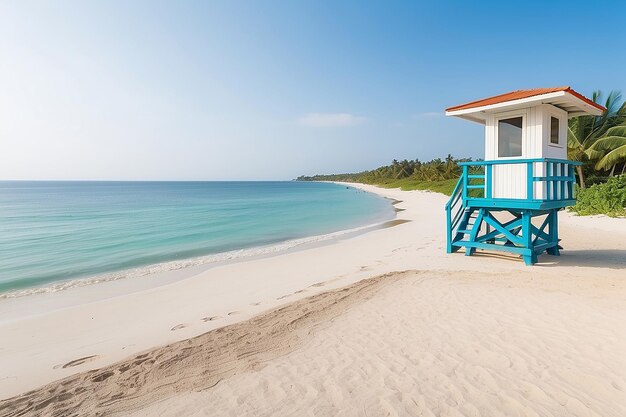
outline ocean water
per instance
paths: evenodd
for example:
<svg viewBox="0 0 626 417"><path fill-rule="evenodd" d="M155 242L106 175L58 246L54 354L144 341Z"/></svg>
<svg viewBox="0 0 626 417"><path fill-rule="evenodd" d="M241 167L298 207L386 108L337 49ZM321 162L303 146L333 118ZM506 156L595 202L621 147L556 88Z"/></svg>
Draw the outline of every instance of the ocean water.
<svg viewBox="0 0 626 417"><path fill-rule="evenodd" d="M393 217L393 210L389 201L374 195L336 184L301 182L136 182L0 181L0 298L54 291L73 286L143 275L190 266L280 251L308 242L331 238L346 231L378 223Z"/></svg>

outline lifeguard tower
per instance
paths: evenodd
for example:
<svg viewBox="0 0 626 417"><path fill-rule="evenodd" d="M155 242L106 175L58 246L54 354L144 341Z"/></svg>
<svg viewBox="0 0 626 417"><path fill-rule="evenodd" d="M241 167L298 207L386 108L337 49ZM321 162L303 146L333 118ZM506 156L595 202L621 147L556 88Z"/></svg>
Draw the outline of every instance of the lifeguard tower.
<svg viewBox="0 0 626 417"><path fill-rule="evenodd" d="M467 256L471 255L478 249L505 251L521 255L528 266L536 263L538 255L545 251L552 255L559 255L558 211L576 203L572 188L575 182L574 167L580 163L567 160L567 140L568 118L581 115L600 115L606 109L568 87L516 91L448 108L445 115L458 117L485 125L485 161L461 163L462 174L446 207L447 221L447 252L452 253L463 247Z"/></svg>

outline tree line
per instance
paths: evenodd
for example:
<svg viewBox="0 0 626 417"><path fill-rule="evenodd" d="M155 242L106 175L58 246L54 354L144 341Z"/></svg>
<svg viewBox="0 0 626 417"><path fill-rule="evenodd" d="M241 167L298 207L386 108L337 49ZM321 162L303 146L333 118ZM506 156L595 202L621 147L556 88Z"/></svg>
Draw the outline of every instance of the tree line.
<svg viewBox="0 0 626 417"><path fill-rule="evenodd" d="M387 182L391 180L397 180L409 178L421 181L436 181L459 178L461 172L461 168L457 163L462 162L471 161L472 158L458 159L449 154L445 159L437 158L427 162L423 162L418 159L412 160L393 160L390 165L380 167L373 170L356 173L303 176L298 177L297 180L302 181L335 181L358 182L372 184L377 184Z"/></svg>

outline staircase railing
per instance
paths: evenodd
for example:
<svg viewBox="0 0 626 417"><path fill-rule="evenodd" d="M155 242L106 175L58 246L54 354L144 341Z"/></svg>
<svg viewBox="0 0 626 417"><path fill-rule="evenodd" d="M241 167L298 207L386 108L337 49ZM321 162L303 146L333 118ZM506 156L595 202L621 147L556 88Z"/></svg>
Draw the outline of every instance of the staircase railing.
<svg viewBox="0 0 626 417"><path fill-rule="evenodd" d="M447 230L447 251L448 253L452 252L452 240L454 231L457 229L465 208L464 201L466 197L467 189L467 167L464 166L463 173L459 179L450 198L445 207L446 212Z"/></svg>

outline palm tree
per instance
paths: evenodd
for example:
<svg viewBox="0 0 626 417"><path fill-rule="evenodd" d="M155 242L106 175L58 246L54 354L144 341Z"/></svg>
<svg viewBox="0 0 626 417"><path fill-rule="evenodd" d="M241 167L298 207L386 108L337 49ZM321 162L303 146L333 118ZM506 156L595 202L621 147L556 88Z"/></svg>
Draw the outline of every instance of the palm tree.
<svg viewBox="0 0 626 417"><path fill-rule="evenodd" d="M457 166L454 157L450 154L449 153L445 159L445 173L447 177L451 177L455 170Z"/></svg>
<svg viewBox="0 0 626 417"><path fill-rule="evenodd" d="M611 169L611 176L613 176L616 164L623 163L622 175L626 169L626 124L613 127L608 129L605 136L601 137L588 149L586 153L590 159L598 159L594 168L606 170Z"/></svg>
<svg viewBox="0 0 626 417"><path fill-rule="evenodd" d="M576 161L585 161L589 159L588 151L599 138L605 137L609 129L622 123L626 120L626 105L619 105L621 101L621 93L617 91L611 91L607 97L604 105L607 109L599 116L579 116L571 119L568 128L568 159ZM585 181L582 166L576 166L580 187L585 189ZM602 99L602 93L599 91L595 91L592 97L593 101L597 103ZM591 152L591 156L598 154Z"/></svg>

